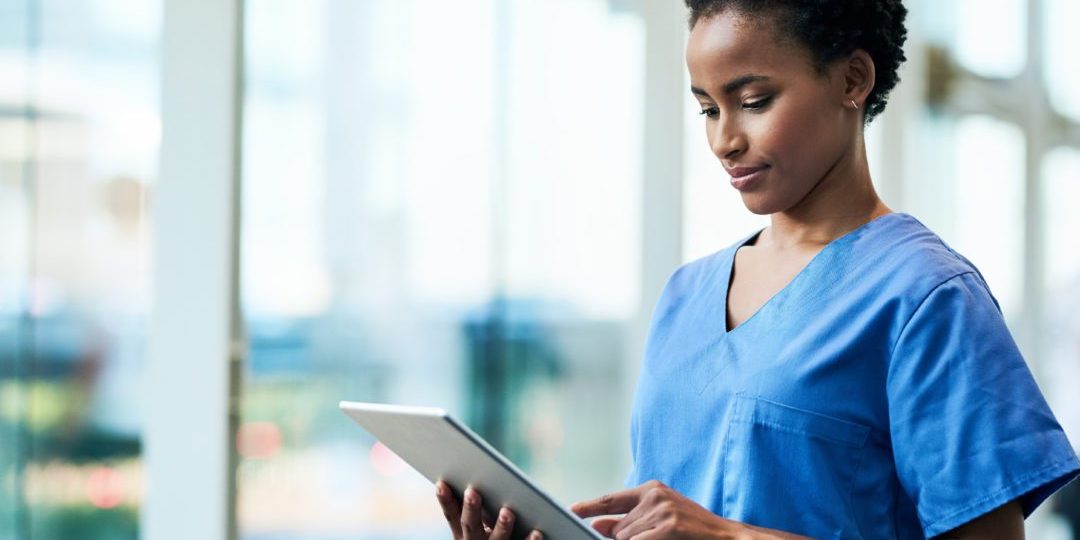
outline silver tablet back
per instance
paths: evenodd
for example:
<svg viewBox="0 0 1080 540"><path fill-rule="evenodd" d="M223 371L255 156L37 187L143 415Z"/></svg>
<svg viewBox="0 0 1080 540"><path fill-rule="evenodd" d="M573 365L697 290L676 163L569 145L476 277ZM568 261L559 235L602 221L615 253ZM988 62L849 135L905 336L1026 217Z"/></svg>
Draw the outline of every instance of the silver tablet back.
<svg viewBox="0 0 1080 540"><path fill-rule="evenodd" d="M543 531L547 540L594 540L603 538L581 519L560 505L533 483L515 466L482 439L442 409L342 401L338 407L352 419L433 483L441 478L453 486L459 499L464 489L471 485L482 494L485 508L493 517L504 504L514 510L516 517L513 539L523 539L534 528Z"/></svg>

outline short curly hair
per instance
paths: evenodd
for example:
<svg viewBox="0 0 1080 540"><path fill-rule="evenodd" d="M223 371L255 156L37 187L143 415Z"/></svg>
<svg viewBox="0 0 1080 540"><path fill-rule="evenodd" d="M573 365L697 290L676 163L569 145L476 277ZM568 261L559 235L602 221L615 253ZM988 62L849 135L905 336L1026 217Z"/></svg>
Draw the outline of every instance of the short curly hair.
<svg viewBox="0 0 1080 540"><path fill-rule="evenodd" d="M689 25L691 29L702 19L730 10L744 16L768 15L774 17L775 30L782 36L791 37L808 50L819 73L824 73L828 64L849 54L857 49L864 49L874 61L876 76L875 84L864 105L864 119L867 124L885 109L888 94L899 81L898 69L906 59L902 48L908 34L904 22L908 11L899 0L684 0L690 10Z"/></svg>

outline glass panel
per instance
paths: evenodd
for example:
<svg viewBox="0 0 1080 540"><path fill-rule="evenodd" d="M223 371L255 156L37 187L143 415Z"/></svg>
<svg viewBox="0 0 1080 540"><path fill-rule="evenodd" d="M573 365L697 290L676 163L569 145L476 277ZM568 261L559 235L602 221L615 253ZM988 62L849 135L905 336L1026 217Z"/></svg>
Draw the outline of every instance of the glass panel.
<svg viewBox="0 0 1080 540"><path fill-rule="evenodd" d="M939 0L921 0L908 3L910 12L908 29L912 31L906 48L910 59L916 43L912 39L922 38L928 43L948 49L960 66L980 76L995 78L1007 78L1019 75L1025 66L1027 50L1027 0L958 0L954 2L943 2Z"/></svg>
<svg viewBox="0 0 1080 540"><path fill-rule="evenodd" d="M622 321L637 313L639 238L634 232L638 228L640 197L640 159L628 159L640 145L643 106L637 79L642 78L638 21L626 15L610 15L605 1L576 2L572 0L543 1L517 1L509 14L513 25L508 81L509 109L506 119L509 132L508 190L503 201L494 200L495 205L507 204L508 233L504 241L510 296L561 299L581 311L580 317ZM586 98L583 89L598 89L596 97ZM561 39L551 40L549 32L558 27Z"/></svg>
<svg viewBox="0 0 1080 540"><path fill-rule="evenodd" d="M960 0L955 3L956 15L953 37L953 50L957 61L964 67L979 75L987 77L1006 78L1018 75L1023 69L1026 61L1027 19L1027 2L1023 0Z"/></svg>
<svg viewBox="0 0 1080 540"><path fill-rule="evenodd" d="M1080 230L1080 213L1076 213L1076 205L1080 198L1080 150L1069 147L1060 147L1048 153L1044 159L1044 172L1042 187L1044 211L1042 228L1045 232L1046 259L1046 285L1049 291L1064 290L1080 278L1080 243L1075 232Z"/></svg>
<svg viewBox="0 0 1080 540"><path fill-rule="evenodd" d="M501 19L512 21L503 37L510 50L505 95L509 97L505 213L494 216L493 230L507 229L505 238L495 240L497 265L504 265L507 287L504 293L495 288L495 308L485 326L497 331L470 344L474 349L486 341L500 345L502 351L472 356L469 361L474 417L480 426L502 424L501 446L566 504L621 486L629 459L628 428L629 409L623 372L640 361L627 356L626 340L644 338L629 331L640 310L641 182L641 150L644 119L644 24L635 14L611 11L607 0L517 0ZM603 89L595 95L583 89Z"/></svg>
<svg viewBox="0 0 1080 540"><path fill-rule="evenodd" d="M455 413L567 504L621 485L628 460L626 395L624 341L639 310L640 159L627 159L641 147L643 30L641 22L599 0L442 2L434 0L249 0L246 5L247 75L243 153L242 301L250 344L238 446L241 455L238 506L240 533L245 538L446 538L447 532L429 483L401 464L335 409L339 399L439 405ZM602 99L584 97L588 88L605 88Z"/></svg>
<svg viewBox="0 0 1080 540"><path fill-rule="evenodd" d="M1025 166L1024 135L1016 125L985 116L967 116L957 123L954 140L956 152L953 221L955 234L945 240L978 267L1001 306L1008 321L1019 316L1023 275L1023 213Z"/></svg>
<svg viewBox="0 0 1080 540"><path fill-rule="evenodd" d="M1077 309L1080 298L1080 242L1076 234L1080 229L1080 216L1076 211L1076 204L1080 199L1080 150L1063 146L1048 153L1043 162L1042 197L1044 212L1041 216L1045 250L1045 284L1043 326L1041 330L1043 360L1039 365L1040 382L1057 417L1072 442L1080 441L1080 396L1075 389L1080 377L1080 315ZM1076 485L1066 488L1058 498L1058 512L1070 522L1074 529L1080 531L1080 523L1077 519L1080 502Z"/></svg>
<svg viewBox="0 0 1080 540"><path fill-rule="evenodd" d="M1076 21L1080 20L1080 3L1073 0L1044 0L1044 26L1043 45L1045 53L1044 73L1048 94L1055 108L1059 111L1075 120L1080 122L1080 64L1076 60L1076 51L1080 51L1080 32L1076 31Z"/></svg>
<svg viewBox="0 0 1080 540"><path fill-rule="evenodd" d="M0 540L13 540L24 536L26 515L23 490L17 486L24 485L25 453L28 441L25 432L25 387L22 383L24 377L27 336L25 320L30 251L29 208L26 167L30 133L25 111L28 105L27 90L29 86L30 7L27 1L0 1Z"/></svg>
<svg viewBox="0 0 1080 540"><path fill-rule="evenodd" d="M157 110L159 3L138 0L73 4L56 0L0 4L3 33L0 43L0 232L0 442L0 513L14 512L14 522L0 516L0 538L135 538L142 490L138 377L141 371L149 295L149 220L145 199L155 176L160 129ZM14 37L6 31L14 19L22 22Z"/></svg>

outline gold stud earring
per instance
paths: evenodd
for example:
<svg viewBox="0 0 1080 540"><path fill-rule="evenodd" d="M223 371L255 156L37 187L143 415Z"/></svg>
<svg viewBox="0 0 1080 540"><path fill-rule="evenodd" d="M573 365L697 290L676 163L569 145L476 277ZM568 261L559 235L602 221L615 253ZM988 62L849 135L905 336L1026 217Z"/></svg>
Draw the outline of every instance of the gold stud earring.
<svg viewBox="0 0 1080 540"><path fill-rule="evenodd" d="M853 106L856 110L858 110L858 106L856 102L852 99L850 100Z"/></svg>

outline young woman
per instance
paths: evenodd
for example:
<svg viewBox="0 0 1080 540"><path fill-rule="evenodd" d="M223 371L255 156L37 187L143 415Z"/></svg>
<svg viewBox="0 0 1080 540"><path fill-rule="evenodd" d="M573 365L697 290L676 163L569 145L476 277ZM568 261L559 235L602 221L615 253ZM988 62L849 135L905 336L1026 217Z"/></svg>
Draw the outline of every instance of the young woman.
<svg viewBox="0 0 1080 540"><path fill-rule="evenodd" d="M890 210L875 193L868 170L863 129L884 108L903 56L905 9L898 0L688 0L691 32L685 53L693 92L701 106L708 142L750 212L770 215L771 225L714 254L681 267L670 278L655 311L631 417L633 464L626 490L572 506L581 517L605 516L592 523L604 536L620 539L812 538L1024 538L1023 520L1044 500L1080 472L1080 463L1040 392L1003 321L999 307L978 270L914 217ZM456 538L508 538L513 513L488 530L477 513L479 494L469 490L464 510L440 483L440 499Z"/></svg>

